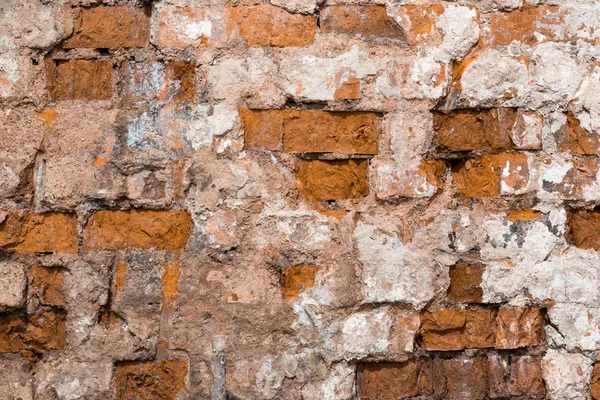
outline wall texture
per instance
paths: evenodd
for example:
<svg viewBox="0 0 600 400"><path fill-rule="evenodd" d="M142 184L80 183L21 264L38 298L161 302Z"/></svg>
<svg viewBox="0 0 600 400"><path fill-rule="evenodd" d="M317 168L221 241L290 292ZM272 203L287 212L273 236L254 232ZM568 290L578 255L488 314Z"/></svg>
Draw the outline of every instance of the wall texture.
<svg viewBox="0 0 600 400"><path fill-rule="evenodd" d="M213 400L480 399L600 399L600 255L600 102L600 3L595 0L421 0L0 0L0 400L209 399Z"/></svg>

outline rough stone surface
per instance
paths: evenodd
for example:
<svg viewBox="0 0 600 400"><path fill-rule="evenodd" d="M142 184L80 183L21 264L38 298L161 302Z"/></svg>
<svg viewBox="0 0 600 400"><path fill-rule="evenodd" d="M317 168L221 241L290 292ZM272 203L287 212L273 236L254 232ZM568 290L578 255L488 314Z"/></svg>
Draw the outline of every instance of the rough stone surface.
<svg viewBox="0 0 600 400"><path fill-rule="evenodd" d="M0 0L0 400L107 400L130 399L193 400L352 400L360 399L567 400L600 398L600 161L600 2L587 0Z"/></svg>

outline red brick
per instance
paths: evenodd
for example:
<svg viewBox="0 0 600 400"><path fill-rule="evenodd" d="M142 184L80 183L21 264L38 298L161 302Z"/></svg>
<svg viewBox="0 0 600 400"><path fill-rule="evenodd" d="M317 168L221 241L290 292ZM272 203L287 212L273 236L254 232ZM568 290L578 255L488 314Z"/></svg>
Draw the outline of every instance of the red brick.
<svg viewBox="0 0 600 400"><path fill-rule="evenodd" d="M84 231L83 246L84 250L117 250L131 247L147 249L153 248L163 250L182 250L185 246L190 235L192 222L188 212L181 211L127 210L129 211L99 211L91 216Z"/></svg>
<svg viewBox="0 0 600 400"><path fill-rule="evenodd" d="M240 112L244 123L245 137L245 148L250 149L256 149L265 148L271 150L282 149L287 152L318 153L332 152L356 154L377 154L377 142L380 126L379 117L376 113L362 112L329 112L313 110L275 110L260 111L242 109Z"/></svg>
<svg viewBox="0 0 600 400"><path fill-rule="evenodd" d="M458 309L448 309L431 312L425 312L422 317L422 322L420 330L420 335L423 346L426 350L439 351L445 351L460 350L464 348L462 337L464 327L466 323L466 311Z"/></svg>
<svg viewBox="0 0 600 400"><path fill-rule="evenodd" d="M496 338L495 325L495 321L497 314L497 310L493 309L477 309L473 310L466 310L466 322L461 338L463 347L468 348L490 348L494 347Z"/></svg>
<svg viewBox="0 0 600 400"><path fill-rule="evenodd" d="M313 15L292 14L278 7L264 5L262 6L251 6L231 7L227 8L233 20L237 25L241 35L245 39L247 46L272 46L276 47L297 46L306 46L311 44L314 40L316 29L316 17Z"/></svg>
<svg viewBox="0 0 600 400"><path fill-rule="evenodd" d="M73 253L78 251L77 223L75 214L55 213L44 213L40 214L30 213L19 212L9 214L6 218L4 222L0 223L0 249L8 251L15 251L28 253L37 252L62 252Z"/></svg>
<svg viewBox="0 0 600 400"><path fill-rule="evenodd" d="M386 7L381 5L364 6L352 5L335 5L325 7L321 13L321 31L326 32L344 33L371 38L377 37L380 38L405 40L406 36L403 29L387 14Z"/></svg>
<svg viewBox="0 0 600 400"><path fill-rule="evenodd" d="M161 361L125 362L117 363L115 373L115 381L118 400L136 400L140 399L151 400L172 400L177 398L178 393L184 394L188 392L185 381L189 368L189 362L186 360L159 360Z"/></svg>
<svg viewBox="0 0 600 400"><path fill-rule="evenodd" d="M466 160L453 167L453 178L456 186L456 190L459 195L466 197L489 197L498 196L502 194L511 194L515 192L522 192L526 190L529 182L529 173L528 158L526 154L512 153L505 153L490 155L486 154L481 157ZM505 190L510 190L511 192L506 193ZM504 169L508 166L508 170Z"/></svg>
<svg viewBox="0 0 600 400"><path fill-rule="evenodd" d="M501 349L514 349L523 347L538 346L545 344L544 318L541 309L533 308L515 308L511 309L499 309L496 320L496 348Z"/></svg>
<svg viewBox="0 0 600 400"><path fill-rule="evenodd" d="M307 289L314 286L315 275L318 269L315 265L302 265L286 268L283 272L281 278L281 290L283 299L288 300L296 297Z"/></svg>
<svg viewBox="0 0 600 400"><path fill-rule="evenodd" d="M24 315L20 314L6 314L0 316L0 353L7 352L15 353L19 352L27 354L34 353L38 353L48 350L59 350L64 348L66 344L66 313L61 310L55 310L51 311L40 311L33 314Z"/></svg>
<svg viewBox="0 0 600 400"><path fill-rule="evenodd" d="M314 200L326 200L349 199L365 197L369 193L368 174L368 160L363 159L357 160L346 160L325 161L317 160L301 160L297 170L296 179L298 190L301 196Z"/></svg>
<svg viewBox="0 0 600 400"><path fill-rule="evenodd" d="M142 8L124 7L102 7L80 8L75 10L74 32L71 38L67 40L63 46L65 48L108 48L113 49L143 47L147 45L149 34L149 19Z"/></svg>
<svg viewBox="0 0 600 400"><path fill-rule="evenodd" d="M525 3L523 7L507 12L496 12L491 14L490 26L491 38L491 44L496 45L509 45L514 41L523 43L529 45L533 45L540 42L540 37L542 41L556 39L551 27L563 23L559 7L555 6L533 6Z"/></svg>
<svg viewBox="0 0 600 400"><path fill-rule="evenodd" d="M106 60L70 60L66 61L52 60L46 60L46 72L47 86L51 100L64 100L68 99L87 100L106 100L110 98L113 88L113 66L112 61Z"/></svg>
<svg viewBox="0 0 600 400"><path fill-rule="evenodd" d="M420 395L426 395L431 393L432 387L432 362L428 359L416 359L404 362L394 363L368 363L359 365L358 372L358 395L359 399L395 400L407 398Z"/></svg>
<svg viewBox="0 0 600 400"><path fill-rule="evenodd" d="M481 283L482 276L485 270L485 266L480 264L471 265L463 264L456 264L450 268L450 285L448 293L449 299L456 302L467 302L476 303L481 302L483 292L480 285Z"/></svg>

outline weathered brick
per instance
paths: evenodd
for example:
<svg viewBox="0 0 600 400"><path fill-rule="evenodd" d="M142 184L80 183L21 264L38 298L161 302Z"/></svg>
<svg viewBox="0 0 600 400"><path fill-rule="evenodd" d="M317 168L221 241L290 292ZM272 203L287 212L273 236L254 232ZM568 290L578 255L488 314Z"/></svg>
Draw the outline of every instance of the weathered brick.
<svg viewBox="0 0 600 400"><path fill-rule="evenodd" d="M359 154L377 154L377 142L380 126L377 113L361 112L350 113L340 112L330 112L311 110L261 110L257 111L253 110L241 109L240 112L244 122L245 134L245 148L250 149L258 149L262 147L271 150L282 149L288 152L314 153L333 152Z"/></svg>
<svg viewBox="0 0 600 400"><path fill-rule="evenodd" d="M362 6L356 5L334 5L323 8L321 12L321 31L326 32L344 33L355 35L360 35L367 38L381 38L401 40L405 40L406 36L403 29L397 24L395 20L388 15L385 6L375 5Z"/></svg>
<svg viewBox="0 0 600 400"><path fill-rule="evenodd" d="M567 160L560 160L551 158L541 159L542 165L542 169L541 184L543 193L553 198L568 200L589 200L593 199L595 195L597 182L597 174L600 168L600 165L596 157L588 156Z"/></svg>
<svg viewBox="0 0 600 400"><path fill-rule="evenodd" d="M492 150L525 149L541 149L541 140L542 122L539 113L509 108L500 108L498 109L470 110L460 110L447 113L434 112L434 130L436 134L438 151L452 151L450 152L481 150L488 151Z"/></svg>
<svg viewBox="0 0 600 400"><path fill-rule="evenodd" d="M281 281L281 290L283 299L288 300L296 297L307 289L314 286L315 275L318 269L315 265L301 265L287 268L282 272Z"/></svg>
<svg viewBox="0 0 600 400"><path fill-rule="evenodd" d="M490 23L491 43L495 45L508 45L515 41L530 45L555 39L555 35L552 27L562 23L562 18L560 12L560 8L556 6L533 6L526 3L523 7L507 12L498 12L492 13Z"/></svg>
<svg viewBox="0 0 600 400"><path fill-rule="evenodd" d="M31 314L6 314L0 316L0 353L7 352L16 353L14 352L37 353L47 350L59 350L64 348L66 344L66 313L61 310L54 310L50 311L41 311Z"/></svg>
<svg viewBox="0 0 600 400"><path fill-rule="evenodd" d="M126 211L98 211L91 216L84 231L83 244L84 250L116 250L130 247L135 248L173 250L182 250L185 246L190 235L192 222L188 213L184 211L130 210Z"/></svg>
<svg viewBox="0 0 600 400"><path fill-rule="evenodd" d="M448 296L450 300L458 302L467 302L476 303L481 302L483 292L480 285L481 284L482 276L485 270L485 266L480 264L471 265L465 264L456 264L450 268L450 286L448 292Z"/></svg>
<svg viewBox="0 0 600 400"><path fill-rule="evenodd" d="M173 399L177 398L178 394L183 395L188 391L186 384L186 376L188 375L189 363L187 360L159 360L161 361L125 362L116 363L115 379L117 399L121 400L154 399Z"/></svg>
<svg viewBox="0 0 600 400"><path fill-rule="evenodd" d="M74 34L64 43L63 48L108 48L113 49L143 47L147 45L149 34L149 18L142 8L124 7L106 7L101 6L90 8L76 8L75 13Z"/></svg>
<svg viewBox="0 0 600 400"><path fill-rule="evenodd" d="M476 309L474 310L466 310L466 321L464 329L462 333L462 345L466 348L489 348L494 347L496 338L495 325L495 321L497 314L497 310L493 309Z"/></svg>
<svg viewBox="0 0 600 400"><path fill-rule="evenodd" d="M443 4L406 4L399 9L399 16L402 21L402 25L406 34L408 43L412 45L420 44L436 31L435 27L437 20L445 11Z"/></svg>
<svg viewBox="0 0 600 400"><path fill-rule="evenodd" d="M402 165L377 160L373 162L375 173L375 188L377 197L381 199L387 199L397 197L419 198L424 197L430 197L436 194L442 186L442 178L446 171L446 162L443 160L425 160L415 169L406 168Z"/></svg>
<svg viewBox="0 0 600 400"><path fill-rule="evenodd" d="M113 66L112 61L106 60L70 60L66 61L54 60L46 60L46 72L47 86L50 97L54 100L106 100L110 98L113 88Z"/></svg>
<svg viewBox="0 0 600 400"><path fill-rule="evenodd" d="M597 234L600 230L600 211L574 210L569 215L568 221L569 231L569 238L571 243L580 248L600 250L600 235Z"/></svg>
<svg viewBox="0 0 600 400"><path fill-rule="evenodd" d="M272 46L276 47L297 46L306 46L311 44L314 40L316 29L316 17L313 15L292 14L278 7L264 5L262 6L250 6L230 7L228 10L233 20L237 25L241 35L245 39L247 46Z"/></svg>
<svg viewBox="0 0 600 400"><path fill-rule="evenodd" d="M431 394L432 388L432 361L429 359L414 359L405 362L393 363L384 362L382 363L370 363L360 364L358 368L358 393L359 399L397 400L415 396Z"/></svg>
<svg viewBox="0 0 600 400"><path fill-rule="evenodd" d="M38 299L41 304L52 306L66 306L66 301L63 291L64 271L59 268L51 268L39 266L32 266L29 271L29 296L32 296Z"/></svg>
<svg viewBox="0 0 600 400"><path fill-rule="evenodd" d="M124 83L122 89L123 94L127 100L170 100L179 101L188 99L192 99L195 95L195 64L181 61L157 62L146 62L140 63L128 61L124 63L122 70Z"/></svg>
<svg viewBox="0 0 600 400"><path fill-rule="evenodd" d="M460 350L463 348L462 335L466 320L467 315L465 310L455 309L449 309L430 312L425 312L422 317L422 322L420 331L420 335L424 348L428 350L443 351Z"/></svg>
<svg viewBox="0 0 600 400"><path fill-rule="evenodd" d="M229 35L234 28L233 21L225 16L222 10L196 7L182 7L166 6L158 9L157 15L158 33L158 43L163 46L183 48L191 46L195 47L200 46L221 46L226 44L229 38Z"/></svg>
<svg viewBox="0 0 600 400"><path fill-rule="evenodd" d="M488 357L489 367L490 398L505 398L513 396L540 396L546 393L543 376L540 356L531 356L501 355L493 354Z"/></svg>
<svg viewBox="0 0 600 400"><path fill-rule="evenodd" d="M592 375L590 386L590 390L592 399L596 400L600 400L600 363L596 362L594 365L594 369Z"/></svg>
<svg viewBox="0 0 600 400"><path fill-rule="evenodd" d="M482 400L487 398L489 390L488 377L488 361L486 357L443 359L434 359L433 372L434 392L437 398L443 398L449 400Z"/></svg>
<svg viewBox="0 0 600 400"><path fill-rule="evenodd" d="M535 308L514 308L510 309L499 309L496 320L496 348L503 349L514 349L523 347L538 346L545 343L544 319L541 309Z"/></svg>
<svg viewBox="0 0 600 400"><path fill-rule="evenodd" d="M8 214L4 222L0 223L0 249L8 251L15 251L28 253L35 252L77 252L78 248L77 226L75 214L53 213L44 213L40 214L20 212Z"/></svg>
<svg viewBox="0 0 600 400"><path fill-rule="evenodd" d="M453 169L453 178L455 182L457 193L465 197L490 197L509 194L520 194L524 193L528 190L530 177L529 172L528 156L526 154L512 153L490 155L486 154L481 157L459 162Z"/></svg>
<svg viewBox="0 0 600 400"><path fill-rule="evenodd" d="M570 111L567 114L567 122L563 130L559 131L557 139L560 151L578 155L596 155L600 150L600 136L589 132L581 126L579 119Z"/></svg>
<svg viewBox="0 0 600 400"><path fill-rule="evenodd" d="M368 160L362 159L357 160L353 159L349 160L337 160L333 161L311 160L301 160L297 169L296 180L299 193L304 197L315 200L325 200L348 199L365 197L369 193L368 174Z"/></svg>

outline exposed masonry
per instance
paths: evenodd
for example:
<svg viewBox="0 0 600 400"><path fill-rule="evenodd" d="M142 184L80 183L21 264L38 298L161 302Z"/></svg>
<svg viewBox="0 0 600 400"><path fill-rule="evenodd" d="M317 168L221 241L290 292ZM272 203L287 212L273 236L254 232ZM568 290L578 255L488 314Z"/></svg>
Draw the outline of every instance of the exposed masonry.
<svg viewBox="0 0 600 400"><path fill-rule="evenodd" d="M364 0L0 0L0 400L206 399L220 400L577 399L600 399L600 209L600 3L594 0Z"/></svg>

